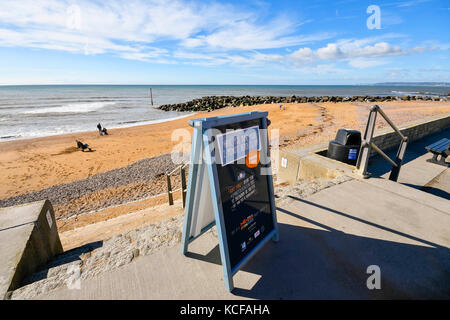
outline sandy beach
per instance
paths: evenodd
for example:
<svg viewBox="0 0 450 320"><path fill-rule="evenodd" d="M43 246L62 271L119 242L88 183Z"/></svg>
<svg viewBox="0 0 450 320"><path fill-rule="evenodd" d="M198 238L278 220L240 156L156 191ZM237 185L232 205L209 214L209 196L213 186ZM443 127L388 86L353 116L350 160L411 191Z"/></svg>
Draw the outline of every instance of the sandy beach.
<svg viewBox="0 0 450 320"><path fill-rule="evenodd" d="M370 103L296 103L284 104L287 110L281 110L278 104L226 108L209 112L201 112L186 118L156 124L109 130L110 136L99 136L97 131L4 142L0 143L0 179L1 183L0 196L0 206L10 205L15 197L20 202L28 199L25 195L35 194L30 199L45 197L52 198L58 219L66 218L80 213L93 212L101 208L120 205L126 202L149 198L154 198L145 201L146 206L160 204L166 201L164 193L166 189L164 173L174 167L169 154L180 141L172 141L172 132L177 129L184 129L191 133L191 129L188 125L188 119L254 111L268 111L271 122L270 129L278 129L280 137L280 148L296 148L333 139L338 128L350 128L362 130L366 124ZM430 116L450 112L450 102L414 101L398 101L379 104L397 125ZM127 211L122 209L100 215L93 213L91 219L84 218L84 224L120 215ZM95 152L81 152L76 147L75 139L88 143ZM64 230L68 230L80 224L60 221L58 226ZM378 130L387 126L379 120ZM188 151L191 141L187 141L184 146Z"/></svg>

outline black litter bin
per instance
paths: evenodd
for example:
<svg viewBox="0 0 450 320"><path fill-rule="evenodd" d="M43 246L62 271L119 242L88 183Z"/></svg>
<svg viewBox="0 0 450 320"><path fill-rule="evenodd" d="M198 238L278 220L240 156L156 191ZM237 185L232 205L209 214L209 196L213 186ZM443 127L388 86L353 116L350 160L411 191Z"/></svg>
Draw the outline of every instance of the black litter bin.
<svg viewBox="0 0 450 320"><path fill-rule="evenodd" d="M336 136L335 140L330 141L327 153L327 157L349 164L354 165L356 164L357 159L361 145L361 135L360 131L354 130L343 129L339 129Z"/></svg>

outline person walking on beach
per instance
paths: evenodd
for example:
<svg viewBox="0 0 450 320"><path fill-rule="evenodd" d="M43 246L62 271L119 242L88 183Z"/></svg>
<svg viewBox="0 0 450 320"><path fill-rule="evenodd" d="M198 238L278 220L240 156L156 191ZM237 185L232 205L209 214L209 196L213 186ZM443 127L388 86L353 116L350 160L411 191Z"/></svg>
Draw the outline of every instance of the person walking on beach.
<svg viewBox="0 0 450 320"><path fill-rule="evenodd" d="M98 123L97 127L99 131L100 136L104 135L103 134L103 132L102 127L100 123Z"/></svg>

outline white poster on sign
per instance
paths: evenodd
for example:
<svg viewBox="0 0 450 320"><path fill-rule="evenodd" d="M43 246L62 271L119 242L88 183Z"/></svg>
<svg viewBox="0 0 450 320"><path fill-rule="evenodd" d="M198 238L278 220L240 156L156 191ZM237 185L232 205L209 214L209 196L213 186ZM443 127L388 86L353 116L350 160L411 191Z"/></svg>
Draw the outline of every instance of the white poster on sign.
<svg viewBox="0 0 450 320"><path fill-rule="evenodd" d="M219 151L220 159L220 163L224 166L239 160L245 158L250 151L261 151L260 137L259 126L254 126L245 129L233 130L227 132L216 136Z"/></svg>

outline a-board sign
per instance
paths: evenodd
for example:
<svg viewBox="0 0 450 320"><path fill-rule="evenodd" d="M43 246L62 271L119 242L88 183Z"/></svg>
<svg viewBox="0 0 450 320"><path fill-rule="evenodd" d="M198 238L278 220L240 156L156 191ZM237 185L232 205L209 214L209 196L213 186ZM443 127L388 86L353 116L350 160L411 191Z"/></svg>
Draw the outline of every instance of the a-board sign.
<svg viewBox="0 0 450 320"><path fill-rule="evenodd" d="M188 244L216 224L226 287L230 291L234 288L232 277L246 261L270 239L277 241L278 237L273 191L273 185L268 148L267 127L267 112L253 112L235 115L191 120L190 124L194 127L186 206L182 243L183 254L187 254Z"/></svg>

